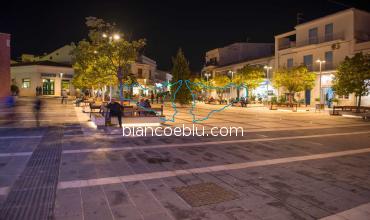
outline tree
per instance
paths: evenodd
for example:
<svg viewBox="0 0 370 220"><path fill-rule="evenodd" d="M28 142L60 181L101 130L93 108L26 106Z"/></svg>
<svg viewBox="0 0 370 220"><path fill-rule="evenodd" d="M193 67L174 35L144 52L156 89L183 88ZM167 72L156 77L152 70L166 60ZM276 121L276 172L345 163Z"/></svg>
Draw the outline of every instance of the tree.
<svg viewBox="0 0 370 220"><path fill-rule="evenodd" d="M191 72L190 74L189 64L184 55L181 49L179 49L175 58L172 58L173 65L172 70L172 76L173 74L172 83L174 84L171 88L171 92L174 97L174 101L181 104L181 105L188 104L189 104L192 99L191 95L191 91L186 87L185 80L189 80L190 78ZM180 83L176 83L180 80L182 80L182 86Z"/></svg>
<svg viewBox="0 0 370 220"><path fill-rule="evenodd" d="M316 74L313 72L309 72L306 66L299 66L289 69L283 68L285 69L280 69L275 72L274 73L272 81L274 86L277 88L281 87L287 91L288 91L289 99L289 103L292 103L293 98L295 93L298 92L313 88L315 84Z"/></svg>
<svg viewBox="0 0 370 220"><path fill-rule="evenodd" d="M347 95L353 92L358 99L357 112L359 112L361 104L361 96L365 96L369 94L370 90L370 55L368 54L365 55L361 53L356 53L352 58L346 57L344 61L339 65L338 70L334 78L333 83L333 90L339 95Z"/></svg>
<svg viewBox="0 0 370 220"><path fill-rule="evenodd" d="M223 96L227 85L229 85L231 82L230 78L228 76L224 75L217 75L213 78L212 83L215 88L221 102L223 100Z"/></svg>
<svg viewBox="0 0 370 220"><path fill-rule="evenodd" d="M242 68L238 70L236 75L233 80L233 81L237 86L237 97L239 100L239 88L242 86L246 87L249 91L250 91L258 87L263 81L264 77L264 73L263 68L258 66L254 66L247 64ZM249 92L247 93L249 97Z"/></svg>
<svg viewBox="0 0 370 220"><path fill-rule="evenodd" d="M128 84L136 81L130 73L130 65L135 62L141 48L143 48L145 44L145 40L141 39L137 41L132 41L125 39L124 35L118 31L118 29L114 23L109 23L95 17L86 17L86 24L89 30L88 39L80 41L72 53L75 57L75 62L74 67L77 73L74 83L78 85L98 86L100 87L104 85L115 85L124 83ZM123 88L120 86L120 94L123 94Z"/></svg>

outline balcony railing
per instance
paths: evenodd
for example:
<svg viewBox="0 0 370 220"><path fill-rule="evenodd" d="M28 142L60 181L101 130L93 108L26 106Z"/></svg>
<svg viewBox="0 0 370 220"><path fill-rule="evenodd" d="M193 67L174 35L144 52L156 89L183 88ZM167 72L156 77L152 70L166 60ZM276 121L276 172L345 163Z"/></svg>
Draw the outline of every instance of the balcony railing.
<svg viewBox="0 0 370 220"><path fill-rule="evenodd" d="M336 40L344 40L344 33L336 33L338 34L326 35L315 38L312 38L302 41L297 42L293 41L287 42L289 43L284 43L279 45L279 50L282 50L290 48L299 47L310 45L318 44L326 42L328 42Z"/></svg>
<svg viewBox="0 0 370 220"><path fill-rule="evenodd" d="M300 47L310 45L323 43L332 41L337 40L344 40L344 33L336 33L338 34L326 35L315 38L311 38L303 41L300 41L296 43L296 47Z"/></svg>
<svg viewBox="0 0 370 220"><path fill-rule="evenodd" d="M205 66L217 66L218 64L218 62L216 61L209 61L207 62L206 62Z"/></svg>

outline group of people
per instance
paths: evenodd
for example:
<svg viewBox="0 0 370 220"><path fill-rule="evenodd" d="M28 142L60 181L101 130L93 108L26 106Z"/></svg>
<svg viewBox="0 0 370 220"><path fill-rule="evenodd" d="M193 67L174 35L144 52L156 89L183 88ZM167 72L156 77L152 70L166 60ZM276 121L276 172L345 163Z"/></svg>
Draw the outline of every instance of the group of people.
<svg viewBox="0 0 370 220"><path fill-rule="evenodd" d="M111 118L112 117L117 117L118 119L119 126L122 127L123 108L124 108L121 104L114 99L112 99L112 101L108 104L106 106L107 109L109 114L106 115L106 121L107 119L110 120ZM151 105L149 99L141 99L137 104L137 106L139 110L138 112L139 116L147 116L154 115L157 113L150 111L151 107Z"/></svg>

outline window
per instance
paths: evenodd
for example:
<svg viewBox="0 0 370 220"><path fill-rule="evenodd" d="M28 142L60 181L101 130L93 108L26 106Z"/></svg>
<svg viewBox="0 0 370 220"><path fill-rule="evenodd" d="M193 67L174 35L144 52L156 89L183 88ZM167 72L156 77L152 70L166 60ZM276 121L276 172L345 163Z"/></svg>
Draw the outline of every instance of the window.
<svg viewBox="0 0 370 220"><path fill-rule="evenodd" d="M24 78L26 79L22 79L22 88L30 88L31 84L31 82L29 78Z"/></svg>
<svg viewBox="0 0 370 220"><path fill-rule="evenodd" d="M325 69L328 70L333 69L333 53L332 51L328 51L326 52L325 53Z"/></svg>
<svg viewBox="0 0 370 220"><path fill-rule="evenodd" d="M138 68L138 78L143 78L143 70L140 68Z"/></svg>
<svg viewBox="0 0 370 220"><path fill-rule="evenodd" d="M338 96L339 99L349 99L349 94L344 95Z"/></svg>
<svg viewBox="0 0 370 220"><path fill-rule="evenodd" d="M309 29L309 44L317 44L318 42L318 28L311 28L313 29Z"/></svg>
<svg viewBox="0 0 370 220"><path fill-rule="evenodd" d="M288 69L293 67L293 58L289 58L287 61L287 67Z"/></svg>
<svg viewBox="0 0 370 220"><path fill-rule="evenodd" d="M149 71L149 79L153 78L152 77L152 73L150 69Z"/></svg>
<svg viewBox="0 0 370 220"><path fill-rule="evenodd" d="M325 41L332 41L333 39L333 23L329 23L331 24L326 24L325 27Z"/></svg>
<svg viewBox="0 0 370 220"><path fill-rule="evenodd" d="M314 70L313 69L313 56L311 55L307 55L303 57L304 64L308 69L310 71Z"/></svg>

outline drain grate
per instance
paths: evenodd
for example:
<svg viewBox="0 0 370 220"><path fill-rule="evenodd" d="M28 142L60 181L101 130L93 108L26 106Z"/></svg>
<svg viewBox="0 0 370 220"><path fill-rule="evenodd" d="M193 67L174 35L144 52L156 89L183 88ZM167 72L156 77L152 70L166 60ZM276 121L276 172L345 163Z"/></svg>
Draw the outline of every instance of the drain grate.
<svg viewBox="0 0 370 220"><path fill-rule="evenodd" d="M231 200L237 199L238 195L234 192L225 189L219 186L214 183L202 183L188 186L180 187L174 189L177 194L184 199L187 203L193 207L197 207L206 205L215 204Z"/></svg>
<svg viewBox="0 0 370 220"><path fill-rule="evenodd" d="M61 141L62 133L62 129L58 128L52 128L44 135L40 143L34 151L29 160L25 168L12 187L7 197L0 210L0 219L22 219L37 220L52 219L55 200L56 188L57 187L62 148Z"/></svg>

